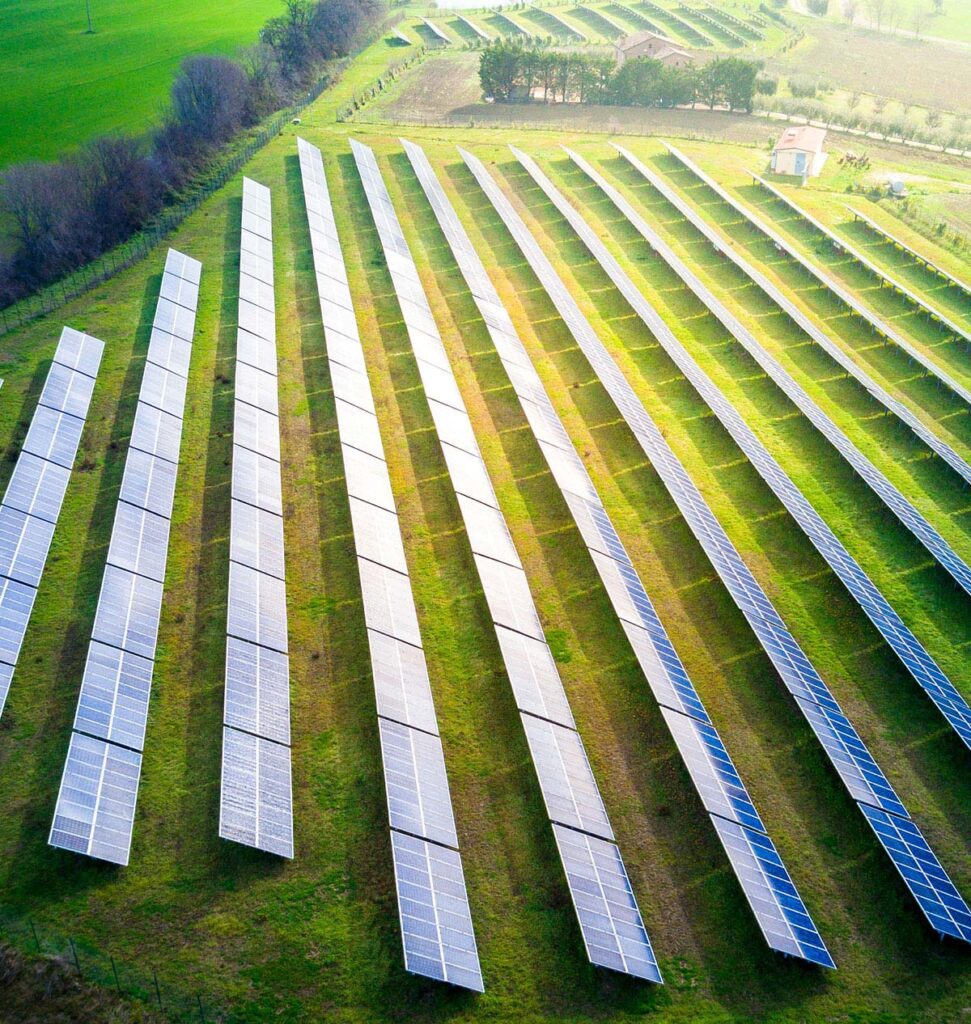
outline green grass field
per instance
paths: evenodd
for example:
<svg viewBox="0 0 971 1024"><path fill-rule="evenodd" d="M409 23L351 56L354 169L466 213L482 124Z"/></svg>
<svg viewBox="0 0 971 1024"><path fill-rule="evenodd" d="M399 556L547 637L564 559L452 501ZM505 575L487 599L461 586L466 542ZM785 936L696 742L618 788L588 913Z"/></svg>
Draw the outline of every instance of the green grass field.
<svg viewBox="0 0 971 1024"><path fill-rule="evenodd" d="M199 53L226 53L254 44L263 23L283 9L279 0L214 0L199 5L188 0L170 0L163 4L140 0L90 0L95 34L87 34L84 0L10 0L4 6L5 29L0 44L0 165L28 159L53 159L88 138L108 132L139 132L157 121L178 66L185 57Z"/></svg>
<svg viewBox="0 0 971 1024"><path fill-rule="evenodd" d="M163 251L28 329L0 339L0 442L13 455L25 432L62 322L93 332L107 343L78 462L0 731L0 902L6 910L140 965L250 1022L954 1022L971 1000L971 956L928 930L652 469L459 157L455 145L471 147L493 170L893 782L962 892L971 894L971 803L966 752L650 334L505 147L514 141L595 221L604 240L965 693L971 694L969 602L557 148L567 140L621 188L965 557L971 559L967 491L697 238L691 228L620 163L604 135L535 130L414 128L505 301L677 647L838 963L837 972L818 973L768 953L396 136L402 129L335 124L335 112L399 54L382 39L369 48L338 87L313 104L298 131L323 149L414 582L487 990L479 999L405 975L402 968L368 651L293 128L289 127L248 165L246 173L272 187L292 682L296 859L280 862L217 839L241 181L238 178L202 206L170 240L204 264L158 655L130 868L122 871L45 845L82 672L164 258ZM587 966L517 713L375 230L346 142L350 132L376 148L546 628L668 984L655 989ZM647 138L623 141L669 179L966 457L971 457L969 416L730 219ZM682 143L691 156L756 205L745 169L762 169L764 149L695 141Z"/></svg>

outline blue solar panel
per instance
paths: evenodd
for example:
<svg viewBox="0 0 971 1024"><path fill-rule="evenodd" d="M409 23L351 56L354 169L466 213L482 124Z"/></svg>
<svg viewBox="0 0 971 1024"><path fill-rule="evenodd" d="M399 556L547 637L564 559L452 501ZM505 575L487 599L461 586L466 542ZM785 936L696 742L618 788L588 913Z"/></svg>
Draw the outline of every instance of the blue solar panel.
<svg viewBox="0 0 971 1024"><path fill-rule="evenodd" d="M951 881L916 825L911 821L867 805L862 805L862 809L874 831L891 857L895 866L932 926L938 933L971 942L971 911Z"/></svg>

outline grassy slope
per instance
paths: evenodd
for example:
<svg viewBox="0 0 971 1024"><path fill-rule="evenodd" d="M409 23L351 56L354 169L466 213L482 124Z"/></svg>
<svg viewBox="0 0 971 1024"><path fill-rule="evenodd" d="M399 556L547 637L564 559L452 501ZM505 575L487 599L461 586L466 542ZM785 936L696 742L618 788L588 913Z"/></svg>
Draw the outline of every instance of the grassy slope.
<svg viewBox="0 0 971 1024"><path fill-rule="evenodd" d="M215 0L202 4L184 0L171 0L163 4L139 0L90 0L95 34L87 35L84 4L76 0L11 0L3 6L6 28L0 40L0 127L0 164L34 158L51 159L96 134L116 131L139 132L155 121L166 100L177 66L192 53L228 53L253 44L264 21L283 10L279 0Z"/></svg>
<svg viewBox="0 0 971 1024"><path fill-rule="evenodd" d="M662 990L636 985L586 966L508 686L387 274L334 108L372 78L386 51L377 43L339 89L314 106L299 130L324 147L427 645L488 992L476 1000L403 975L387 846L381 775L361 609L292 130L270 146L246 170L273 187L293 690L297 860L283 865L216 839L234 322L237 301L239 181L209 201L172 241L205 262L160 646L131 868L119 873L45 847L161 272L162 254L1 345L0 440L17 441L24 433L62 319L102 336L108 344L84 443L92 469L75 474L0 737L0 884L6 901L104 948L184 979L186 988L234 999L246 1020L952 1020L971 996L968 956L930 937L627 430L454 153L463 142L491 162L757 572L775 596L965 892L970 890L966 757L647 333L591 266L579 244L512 164L501 133L429 130L410 133L425 144L521 330L667 624L838 960L839 972L820 975L767 954L393 133L370 128L546 624L669 983ZM609 220L602 229L685 341L713 365L872 569L884 555L893 565L883 573L890 598L908 609L936 652L966 688L966 609L933 571L912 571L914 551L779 401L749 377L690 298ZM612 175L617 171L604 141L571 140ZM923 482L938 525L948 524L934 468ZM557 157L546 165L569 191L590 200ZM529 149L543 154L563 137L534 131ZM907 451L898 433L881 440L892 451ZM720 153L699 144L695 154L718 164Z"/></svg>

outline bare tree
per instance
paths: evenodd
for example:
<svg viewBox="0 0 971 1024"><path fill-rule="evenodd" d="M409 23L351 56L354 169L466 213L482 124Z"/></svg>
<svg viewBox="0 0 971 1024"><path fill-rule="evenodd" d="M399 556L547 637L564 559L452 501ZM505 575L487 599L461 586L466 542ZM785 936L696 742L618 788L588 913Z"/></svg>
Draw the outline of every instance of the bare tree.
<svg viewBox="0 0 971 1024"><path fill-rule="evenodd" d="M881 32L886 8L886 0L866 0L866 7L870 18L871 26L875 28L877 32Z"/></svg>
<svg viewBox="0 0 971 1024"><path fill-rule="evenodd" d="M172 110L175 121L195 140L208 144L218 144L228 140L241 125L247 97L247 77L242 68L231 60L213 56L190 57L183 63L181 71L172 88Z"/></svg>
<svg viewBox="0 0 971 1024"><path fill-rule="evenodd" d="M928 12L923 3L923 0L915 0L911 12L911 24L915 39L920 40L924 29L927 23Z"/></svg>
<svg viewBox="0 0 971 1024"><path fill-rule="evenodd" d="M886 0L886 6L885 21L888 33L894 35L899 27L901 16L901 10L899 0Z"/></svg>
<svg viewBox="0 0 971 1024"><path fill-rule="evenodd" d="M858 9L857 0L842 0L841 10L843 19L847 25L851 25L855 22Z"/></svg>

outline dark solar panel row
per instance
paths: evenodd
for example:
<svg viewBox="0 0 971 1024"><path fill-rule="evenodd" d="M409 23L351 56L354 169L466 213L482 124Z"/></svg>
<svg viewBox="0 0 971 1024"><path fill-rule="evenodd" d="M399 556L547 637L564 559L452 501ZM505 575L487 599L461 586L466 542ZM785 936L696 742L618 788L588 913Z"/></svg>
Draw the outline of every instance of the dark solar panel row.
<svg viewBox="0 0 971 1024"><path fill-rule="evenodd" d="M187 377L202 264L174 250L168 250L108 551L73 728L49 839L52 846L123 865L129 860L154 666L184 412ZM72 397L65 391L62 402L69 404Z"/></svg>
<svg viewBox="0 0 971 1024"><path fill-rule="evenodd" d="M880 840L924 912L932 899L949 913L927 916L933 927L943 934L971 941L967 907L878 766L740 555L664 437L517 213L478 159L463 151L465 161L518 245L583 352L672 497L730 594L740 608L852 796L860 802L861 810L878 809L890 813L913 828L912 842L920 845L921 861L934 869L928 872L936 887L928 893L913 881L900 848L877 831Z"/></svg>
<svg viewBox="0 0 971 1024"><path fill-rule="evenodd" d="M337 423L345 469L373 674L405 964L408 971L477 991L483 986L438 725L399 522L339 240L320 150L299 138L298 149L328 360L337 409Z"/></svg>
<svg viewBox="0 0 971 1024"><path fill-rule="evenodd" d="M234 415L226 650L219 836L287 859L294 856L291 772L289 673L276 343L271 190L247 177L243 181L237 345L234 381Z"/></svg>
<svg viewBox="0 0 971 1024"><path fill-rule="evenodd" d="M971 747L971 708L895 610L768 451L643 296L578 212L552 186L531 160L526 168L587 244L595 258L749 458L760 475L779 498L907 668L967 746ZM967 590L971 593L971 570L900 492L874 467L775 360L770 357L749 330L721 303L617 189L577 154L567 151L573 160L604 193L703 304L753 356L792 401L840 451L861 476Z"/></svg>

